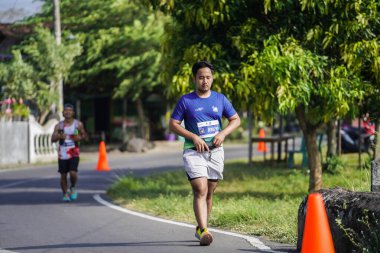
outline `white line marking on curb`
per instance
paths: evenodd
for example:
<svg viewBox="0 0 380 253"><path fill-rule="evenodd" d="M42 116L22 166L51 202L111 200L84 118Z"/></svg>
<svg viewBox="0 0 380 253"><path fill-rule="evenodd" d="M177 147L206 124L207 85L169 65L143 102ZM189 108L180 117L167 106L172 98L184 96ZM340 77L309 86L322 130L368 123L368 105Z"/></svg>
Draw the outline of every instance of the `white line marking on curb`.
<svg viewBox="0 0 380 253"><path fill-rule="evenodd" d="M147 219L166 223L185 227L195 228L195 226L189 224L178 222L168 220L151 216L133 211L115 205L101 198L99 194L97 194L93 196L94 199L101 204L119 211ZM270 250L267 252L271 252L271 248L267 246L257 238L253 237L225 231L210 228L209 230L213 232L241 238L247 240L250 244L258 249L263 250Z"/></svg>

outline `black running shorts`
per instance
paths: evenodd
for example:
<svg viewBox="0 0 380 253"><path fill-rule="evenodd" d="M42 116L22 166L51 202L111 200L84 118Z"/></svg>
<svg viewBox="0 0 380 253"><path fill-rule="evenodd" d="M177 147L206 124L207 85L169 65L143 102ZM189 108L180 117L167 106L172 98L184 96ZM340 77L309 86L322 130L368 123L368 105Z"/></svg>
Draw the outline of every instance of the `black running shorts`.
<svg viewBox="0 0 380 253"><path fill-rule="evenodd" d="M58 162L59 169L58 167L58 172L62 174L65 173L69 173L67 172L73 171L77 172L78 171L79 159L80 161L79 157L73 157L73 158L65 160L59 159Z"/></svg>

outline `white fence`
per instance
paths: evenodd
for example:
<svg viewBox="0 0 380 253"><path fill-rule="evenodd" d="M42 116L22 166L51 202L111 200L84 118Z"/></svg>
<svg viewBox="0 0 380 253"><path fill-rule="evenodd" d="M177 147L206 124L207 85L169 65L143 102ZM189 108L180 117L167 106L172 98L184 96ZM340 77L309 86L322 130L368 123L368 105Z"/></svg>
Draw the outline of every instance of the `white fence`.
<svg viewBox="0 0 380 253"><path fill-rule="evenodd" d="M58 158L57 151L57 147L56 143L51 143L51 136L54 130L54 128L58 121L54 119L49 120L43 127L37 122L35 121L34 117L30 117L29 122L29 163L33 163L37 162L57 160Z"/></svg>
<svg viewBox="0 0 380 253"><path fill-rule="evenodd" d="M30 116L29 121L20 121L0 122L0 165L17 164L32 163L49 161L53 161L57 159L57 145L50 141L54 128L58 121L53 119L43 126L42 126L35 121L34 117Z"/></svg>
<svg viewBox="0 0 380 253"><path fill-rule="evenodd" d="M28 145L28 122L0 122L0 164L16 164L27 163L29 162Z"/></svg>

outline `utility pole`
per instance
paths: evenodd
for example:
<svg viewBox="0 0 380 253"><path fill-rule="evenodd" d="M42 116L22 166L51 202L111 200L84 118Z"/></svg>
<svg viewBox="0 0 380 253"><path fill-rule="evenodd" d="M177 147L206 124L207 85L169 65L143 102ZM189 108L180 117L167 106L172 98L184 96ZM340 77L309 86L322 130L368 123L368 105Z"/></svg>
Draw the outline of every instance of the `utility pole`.
<svg viewBox="0 0 380 253"><path fill-rule="evenodd" d="M53 15L54 25L54 35L56 42L57 46L61 45L61 29L60 10L60 0L52 0L53 2L54 11ZM62 119L62 115L61 113L63 110L63 83L62 76L61 74L58 78L57 82L59 100L58 101L58 105L57 112L58 110L58 113Z"/></svg>

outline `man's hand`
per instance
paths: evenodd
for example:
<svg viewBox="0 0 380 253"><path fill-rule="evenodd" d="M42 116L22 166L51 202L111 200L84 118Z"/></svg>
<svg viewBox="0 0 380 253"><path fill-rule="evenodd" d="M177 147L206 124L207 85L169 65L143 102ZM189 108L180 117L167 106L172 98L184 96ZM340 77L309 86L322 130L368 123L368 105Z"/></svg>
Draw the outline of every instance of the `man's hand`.
<svg viewBox="0 0 380 253"><path fill-rule="evenodd" d="M60 130L59 132L58 130L58 138L61 140L65 140L66 138L66 134L62 131L64 130Z"/></svg>
<svg viewBox="0 0 380 253"><path fill-rule="evenodd" d="M194 138L193 136L192 140L196 148L197 152L202 152L209 151L208 145L206 143L203 139L196 135L194 135Z"/></svg>
<svg viewBox="0 0 380 253"><path fill-rule="evenodd" d="M220 147L223 143L227 135L228 135L234 130L239 127L240 123L240 118L238 114L236 114L234 115L228 119L229 121L229 122L226 128L219 132L214 138L213 143L216 147Z"/></svg>
<svg viewBox="0 0 380 253"><path fill-rule="evenodd" d="M214 145L217 147L223 146L222 145L223 143L226 136L226 135L221 132L220 132L214 137L213 144Z"/></svg>

